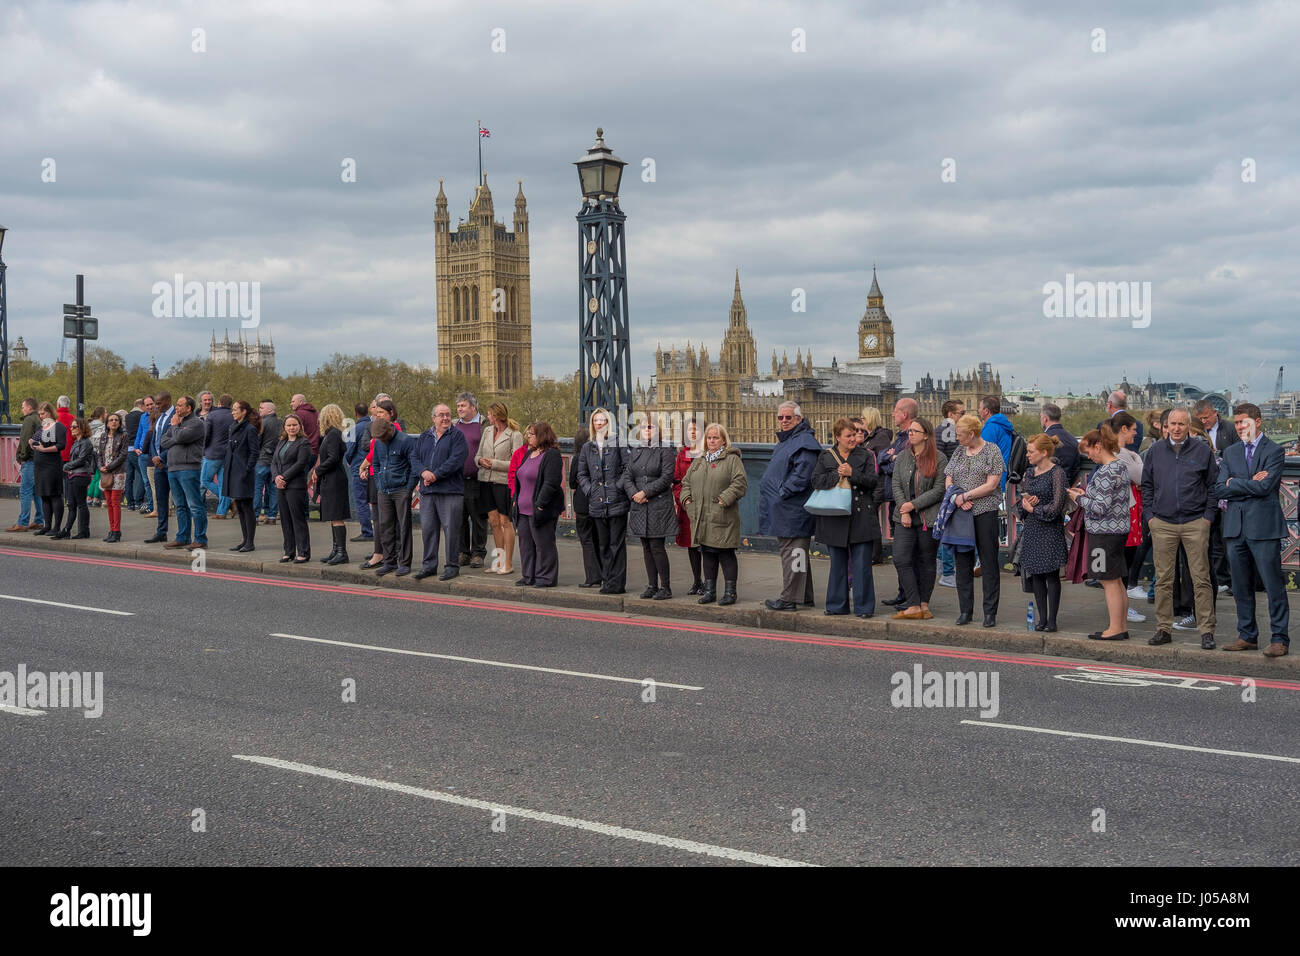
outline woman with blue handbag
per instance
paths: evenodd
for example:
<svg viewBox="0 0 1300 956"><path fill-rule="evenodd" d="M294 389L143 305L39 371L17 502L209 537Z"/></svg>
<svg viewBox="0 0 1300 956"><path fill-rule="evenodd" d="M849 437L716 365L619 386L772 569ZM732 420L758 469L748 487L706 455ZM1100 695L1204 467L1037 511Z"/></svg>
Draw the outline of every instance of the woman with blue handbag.
<svg viewBox="0 0 1300 956"><path fill-rule="evenodd" d="M829 549L831 560L824 615L847 615L849 611L850 568L852 573L853 609L858 618L871 618L875 609L875 596L870 559L872 542L881 538L875 499L877 478L874 457L869 448L858 446L856 428L850 420L841 417L834 424L835 445L821 454L811 480L814 491L806 507L816 515L815 537Z"/></svg>

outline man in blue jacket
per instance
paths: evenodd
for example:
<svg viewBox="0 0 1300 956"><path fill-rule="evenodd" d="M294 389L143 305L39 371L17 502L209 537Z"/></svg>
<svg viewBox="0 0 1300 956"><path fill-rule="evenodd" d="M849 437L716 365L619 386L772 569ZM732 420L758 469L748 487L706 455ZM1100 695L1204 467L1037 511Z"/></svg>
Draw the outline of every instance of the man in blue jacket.
<svg viewBox="0 0 1300 956"><path fill-rule="evenodd" d="M420 480L420 516L423 540L422 569L413 576L418 581L438 573L437 560L440 532L446 536L446 562L438 580L450 580L459 574L459 540L464 502L464 465L469 453L468 444L462 432L452 426L452 412L447 404L438 404L432 411L432 426L417 438L412 456L413 470L418 471Z"/></svg>
<svg viewBox="0 0 1300 956"><path fill-rule="evenodd" d="M1236 603L1238 639L1223 650L1240 651L1257 649L1259 634L1256 615L1252 568L1257 569L1266 589L1272 640L1264 655L1277 658L1289 653L1289 608L1281 562L1281 541L1289 536L1278 494L1285 463L1284 449L1262 434L1262 412L1256 404L1242 403L1233 408L1235 429L1240 441L1225 446L1213 495L1228 503L1223 518L1223 535L1231 571L1233 595Z"/></svg>
<svg viewBox="0 0 1300 956"><path fill-rule="evenodd" d="M372 419L367 406L362 403L356 403L354 407L356 418L352 431L353 439L347 444L344 458L351 484L355 509L360 525L360 533L350 540L356 542L372 541L374 537L372 518L370 509L367 482L358 477L357 472L361 461L369 450L369 426Z"/></svg>
<svg viewBox="0 0 1300 956"><path fill-rule="evenodd" d="M779 406L777 444L760 484L759 529L761 534L777 536L780 547L783 589L779 598L766 600L765 605L773 611L794 611L801 603L812 606L814 600L808 553L814 526L814 517L803 508L811 493L811 477L822 449L797 403L788 400Z"/></svg>
<svg viewBox="0 0 1300 956"><path fill-rule="evenodd" d="M144 487L143 495L138 496L139 513L146 514L154 511L154 497L148 474L148 468L151 464L150 457L144 453L147 440L151 430L151 416L155 407L154 397L145 395L142 408L143 412L138 421L132 444L128 453L128 466L135 470Z"/></svg>
<svg viewBox="0 0 1300 956"><path fill-rule="evenodd" d="M979 406L979 417L983 423L981 438L996 445L1002 454L1004 465L1009 467L1009 461L1014 439L1014 428L1005 415L1001 414L999 398L993 394L982 397ZM1004 467L1001 478L1000 490L1005 493L1008 476L1008 470Z"/></svg>
<svg viewBox="0 0 1300 956"><path fill-rule="evenodd" d="M391 422L376 418L371 421L370 434L374 440L372 462L368 465L363 461L361 468L369 474L376 487L376 504L381 532L379 546L383 554L383 563L375 570L378 577L395 571L399 577L410 573L412 557L411 518L411 499L416 477L413 473L414 439L404 431L397 431Z"/></svg>
<svg viewBox="0 0 1300 956"><path fill-rule="evenodd" d="M229 442L229 435L234 422L231 410L234 399L230 394L222 394L217 400L217 404L204 419L203 458L200 471L200 485L203 493L210 493L217 498L216 518L226 518L232 499L222 496L220 492Z"/></svg>

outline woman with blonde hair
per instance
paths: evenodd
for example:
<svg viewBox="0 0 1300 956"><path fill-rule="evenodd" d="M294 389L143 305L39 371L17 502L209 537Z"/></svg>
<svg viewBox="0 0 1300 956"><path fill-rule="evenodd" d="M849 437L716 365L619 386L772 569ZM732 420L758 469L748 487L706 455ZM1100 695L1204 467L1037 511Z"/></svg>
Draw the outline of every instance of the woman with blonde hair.
<svg viewBox="0 0 1300 956"><path fill-rule="evenodd" d="M494 557L501 555L501 561L493 560L485 570L489 573L513 574L515 531L510 519L511 510L508 477L511 460L524 443L524 438L517 423L510 419L507 407L502 402L495 402L487 408L489 423L483 428L476 459L478 466L478 480L484 508L487 512L497 551Z"/></svg>
<svg viewBox="0 0 1300 956"><path fill-rule="evenodd" d="M345 448L342 434L343 414L341 407L336 404L328 404L320 412L318 418L320 441L318 462L313 470L320 502L321 521L330 521L333 549L321 562L328 565L344 564L349 560L346 547L346 522L350 516L348 480L344 463Z"/></svg>
<svg viewBox="0 0 1300 956"><path fill-rule="evenodd" d="M1017 504L1018 517L1022 520L1020 535L1020 564L1022 573L1029 581L1035 599L1035 631L1055 632L1061 594L1060 569L1066 564L1068 552L1062 515L1069 500L1064 470L1053 460L1061 440L1052 435L1038 434L1027 440L1027 457L1030 467L1020 483Z"/></svg>
<svg viewBox="0 0 1300 956"><path fill-rule="evenodd" d="M721 606L736 604L738 569L736 553L741 537L741 519L738 506L747 489L747 478L739 449L734 447L724 426L718 423L710 423L703 430L703 450L692 459L682 479L680 497L681 505L687 513L692 546L699 548L702 562L702 589L698 604L717 603ZM717 573L720 565L723 572L724 586L721 598L717 598Z"/></svg>
<svg viewBox="0 0 1300 956"><path fill-rule="evenodd" d="M956 422L956 435L959 447L952 455L945 470L945 489L957 488L951 499L957 508L970 512L973 520L974 547L955 549L956 579L960 610L955 624L964 625L972 620L974 597L974 566L976 553L987 572L982 575L984 627L995 627L1000 594L998 539L999 502L1001 495L1001 477L1006 467L998 446L981 438L982 423L977 416L967 413Z"/></svg>
<svg viewBox="0 0 1300 956"><path fill-rule="evenodd" d="M578 471L578 482L586 498L600 556L603 583L599 594L623 594L626 582L626 535L630 502L623 488L623 478L627 468L628 455L626 447L619 443L612 416L605 408L596 408L589 418L589 440L582 448Z"/></svg>

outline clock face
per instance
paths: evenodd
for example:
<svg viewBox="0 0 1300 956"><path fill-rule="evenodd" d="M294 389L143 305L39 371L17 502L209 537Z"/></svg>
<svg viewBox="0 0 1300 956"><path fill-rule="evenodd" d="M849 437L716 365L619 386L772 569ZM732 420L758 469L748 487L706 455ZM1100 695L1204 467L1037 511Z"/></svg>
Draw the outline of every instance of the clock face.
<svg viewBox="0 0 1300 956"><path fill-rule="evenodd" d="M591 378L596 379L600 377L601 368L598 362L592 362L589 368L589 373Z"/></svg>
<svg viewBox="0 0 1300 956"><path fill-rule="evenodd" d="M588 302L588 306L589 312L593 314L597 312L599 308L599 302L597 298L591 297Z"/></svg>
<svg viewBox="0 0 1300 956"><path fill-rule="evenodd" d="M596 242L593 240L588 240L586 247L588 254L593 254L596 252L597 246Z"/></svg>
<svg viewBox="0 0 1300 956"><path fill-rule="evenodd" d="M867 349L875 349L877 346L879 341L877 336L873 334L868 334L865 339L865 345Z"/></svg>

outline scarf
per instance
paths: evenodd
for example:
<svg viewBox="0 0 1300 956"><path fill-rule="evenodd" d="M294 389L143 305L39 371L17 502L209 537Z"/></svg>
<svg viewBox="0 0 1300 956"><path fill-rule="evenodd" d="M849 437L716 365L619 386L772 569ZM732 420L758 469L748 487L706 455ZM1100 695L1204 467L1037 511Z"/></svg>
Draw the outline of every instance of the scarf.
<svg viewBox="0 0 1300 956"><path fill-rule="evenodd" d="M716 462L727 451L725 446L714 452L705 452L704 457L706 462L711 463Z"/></svg>

